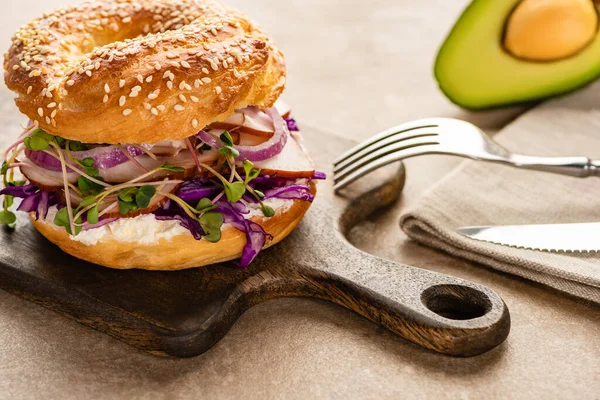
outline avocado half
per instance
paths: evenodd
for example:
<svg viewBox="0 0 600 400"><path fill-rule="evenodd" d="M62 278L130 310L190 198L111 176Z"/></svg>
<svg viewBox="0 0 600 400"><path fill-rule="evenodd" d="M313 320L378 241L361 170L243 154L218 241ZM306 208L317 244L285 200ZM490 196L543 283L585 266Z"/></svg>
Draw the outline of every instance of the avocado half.
<svg viewBox="0 0 600 400"><path fill-rule="evenodd" d="M600 76L600 35L596 34L593 40L577 54L565 59L548 62L529 61L516 58L503 48L503 39L506 22L514 9L522 0L474 0L465 10L456 23L440 49L435 62L434 73L440 88L451 101L460 106L470 109L483 109L530 102L566 93L586 85Z"/></svg>

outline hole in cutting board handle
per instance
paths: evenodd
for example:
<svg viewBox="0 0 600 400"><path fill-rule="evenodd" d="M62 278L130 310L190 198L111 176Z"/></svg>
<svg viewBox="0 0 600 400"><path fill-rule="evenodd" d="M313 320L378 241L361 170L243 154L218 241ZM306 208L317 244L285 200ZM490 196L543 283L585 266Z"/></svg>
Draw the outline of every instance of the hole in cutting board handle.
<svg viewBox="0 0 600 400"><path fill-rule="evenodd" d="M486 294L476 289L466 286L447 284L442 285L438 285L427 288L421 295L421 301L428 309L445 318L456 320L467 320L481 317L491 310L492 304L490 300Z"/></svg>

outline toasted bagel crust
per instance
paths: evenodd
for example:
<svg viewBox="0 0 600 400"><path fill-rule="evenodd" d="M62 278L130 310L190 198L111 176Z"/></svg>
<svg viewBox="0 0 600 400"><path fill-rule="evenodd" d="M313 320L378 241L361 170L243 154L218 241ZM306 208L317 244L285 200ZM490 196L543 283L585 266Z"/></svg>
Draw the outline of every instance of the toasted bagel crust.
<svg viewBox="0 0 600 400"><path fill-rule="evenodd" d="M205 240L195 240L191 234L178 235L168 240L162 239L156 244L145 244L122 242L114 240L101 241L94 245L89 246L71 239L65 229L43 220L35 221L35 213L31 213L30 217L34 226L40 233L67 253L78 258L97 264L116 269L177 270L198 267L239 258L246 243L245 234L230 226L223 227L222 237L218 243L211 243ZM269 218L252 216L251 220L261 225L266 232L273 236L272 240L266 242L265 249L279 242L292 232L310 206L310 202L296 199L290 209L284 212L278 210L274 216ZM311 194L316 194L316 183L310 182Z"/></svg>
<svg viewBox="0 0 600 400"><path fill-rule="evenodd" d="M15 101L20 110L46 131L62 137L87 143L156 143L164 140L187 138L212 122L224 120L237 109L252 105L262 108L271 107L285 86L285 64L283 56L261 29L241 13L209 0L94 0L52 12L32 21L16 32L4 62L6 86L19 95Z"/></svg>

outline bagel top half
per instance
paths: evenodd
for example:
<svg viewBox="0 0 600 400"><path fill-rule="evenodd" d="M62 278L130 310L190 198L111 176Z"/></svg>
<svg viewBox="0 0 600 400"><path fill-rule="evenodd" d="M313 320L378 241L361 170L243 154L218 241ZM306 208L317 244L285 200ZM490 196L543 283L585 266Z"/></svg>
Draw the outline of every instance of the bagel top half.
<svg viewBox="0 0 600 400"><path fill-rule="evenodd" d="M271 107L284 88L286 71L283 56L261 29L241 13L209 0L96 0L57 10L31 21L16 33L4 61L6 86L18 95L15 101L19 109L40 127L52 134L86 143L123 143L140 144L187 138L213 122L224 120L237 109L252 105L261 108Z"/></svg>

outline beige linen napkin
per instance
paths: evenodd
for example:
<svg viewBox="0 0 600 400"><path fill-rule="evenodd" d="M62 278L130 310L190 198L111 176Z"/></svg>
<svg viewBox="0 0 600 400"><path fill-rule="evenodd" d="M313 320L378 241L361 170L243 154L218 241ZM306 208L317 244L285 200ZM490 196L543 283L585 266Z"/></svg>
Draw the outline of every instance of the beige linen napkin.
<svg viewBox="0 0 600 400"><path fill-rule="evenodd" d="M554 253L523 250L471 240L456 233L455 229L463 226L480 225L600 222L600 178L573 178L539 172L520 170L509 167L480 162L465 161L423 196L418 203L401 218L400 225L409 237L421 243L502 271L536 281L576 296L600 303L600 253ZM593 158L600 158L600 85L596 84L576 94L548 102L523 115L504 129L495 137L500 144L512 151L529 155L552 156L568 156L583 155Z"/></svg>

